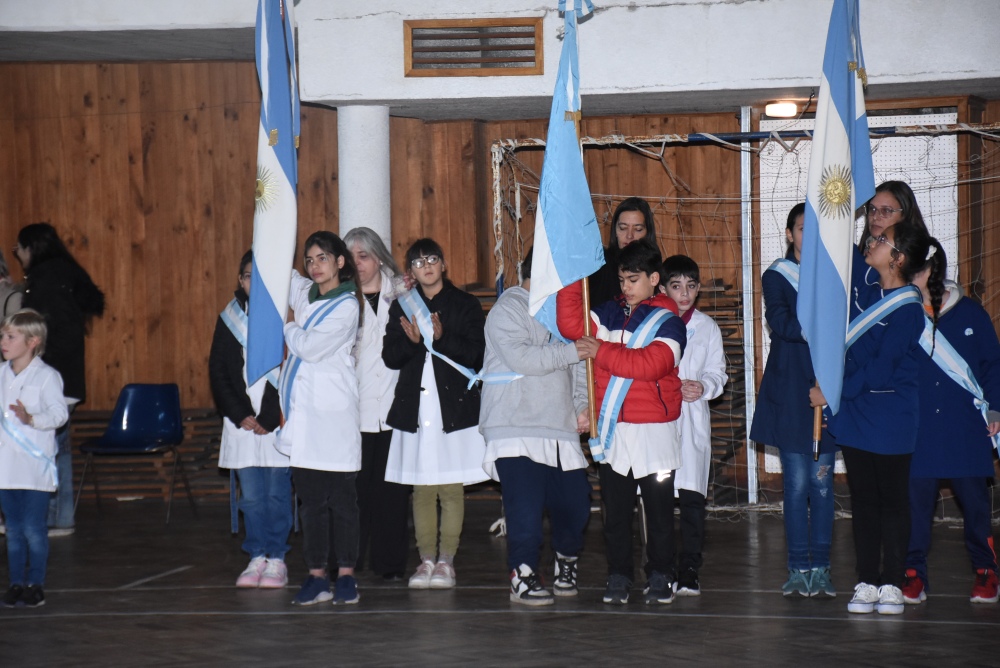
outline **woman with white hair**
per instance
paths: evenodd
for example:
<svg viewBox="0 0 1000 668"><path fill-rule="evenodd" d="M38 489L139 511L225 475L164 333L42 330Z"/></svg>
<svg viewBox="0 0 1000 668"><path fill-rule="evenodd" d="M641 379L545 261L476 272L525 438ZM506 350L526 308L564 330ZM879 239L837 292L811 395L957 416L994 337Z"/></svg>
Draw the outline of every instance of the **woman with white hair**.
<svg viewBox="0 0 1000 668"><path fill-rule="evenodd" d="M386 367L382 359L382 345L391 304L400 290L403 279L394 259L377 233L366 227L359 227L346 232L344 240L354 259L364 300L364 316L354 353L359 384L362 449L362 466L356 478L361 527L357 570L363 570L367 558L369 568L388 581L401 581L405 572L408 549L408 532L409 486L385 481L385 471L393 429L385 423L392 402L399 372Z"/></svg>

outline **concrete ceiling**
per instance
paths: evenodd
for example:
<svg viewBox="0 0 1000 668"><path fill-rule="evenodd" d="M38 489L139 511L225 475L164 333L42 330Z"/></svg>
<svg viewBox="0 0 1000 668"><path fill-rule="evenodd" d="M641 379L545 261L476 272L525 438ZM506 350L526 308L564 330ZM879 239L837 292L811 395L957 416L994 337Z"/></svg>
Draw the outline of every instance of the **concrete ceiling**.
<svg viewBox="0 0 1000 668"><path fill-rule="evenodd" d="M254 28L213 29L41 32L0 32L0 62L70 62L74 61L115 62L203 60L254 60ZM807 99L811 91L807 88L710 91L688 91L621 94L584 94L583 101L586 114L592 116L633 114L684 113L736 110L743 105L760 105L772 99ZM389 105L393 115L431 120L469 119L510 120L546 117L552 100L549 96L512 97L486 99L368 100L363 103ZM878 100L961 95L971 95L989 99L1000 99L1000 79L966 79L934 82L876 85L869 87L868 98ZM316 103L334 107L345 103L335 100L309 100Z"/></svg>

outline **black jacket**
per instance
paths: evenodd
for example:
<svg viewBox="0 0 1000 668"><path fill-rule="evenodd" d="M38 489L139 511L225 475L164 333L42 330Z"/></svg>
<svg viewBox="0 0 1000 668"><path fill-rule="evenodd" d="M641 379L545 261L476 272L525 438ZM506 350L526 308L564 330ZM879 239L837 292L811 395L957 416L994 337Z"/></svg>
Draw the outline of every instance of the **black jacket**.
<svg viewBox="0 0 1000 668"><path fill-rule="evenodd" d="M254 416L261 427L272 432L280 425L280 408L278 391L273 385L267 383L262 397L260 414L255 415L247 390L243 375L244 359L242 347L220 316L217 321L209 358L209 371L211 388L220 413L238 426L246 417ZM248 296L241 288L234 293L242 309L246 308Z"/></svg>
<svg viewBox="0 0 1000 668"><path fill-rule="evenodd" d="M80 266L64 258L58 257L30 266L26 277L23 307L35 309L45 317L48 333L43 360L58 371L62 377L64 385L64 396L79 399L81 404L86 398L85 379L85 338L89 319L94 316L102 316L104 309L104 295Z"/></svg>
<svg viewBox="0 0 1000 668"><path fill-rule="evenodd" d="M439 314L443 330L441 338L433 343L434 350L477 372L482 366L485 349L485 319L479 299L460 290L446 280L442 289L431 301L425 298L419 285L414 288L426 302L430 312ZM427 351L423 342L414 343L407 338L400 323L400 318L405 316L397 299L391 305L382 348L382 358L388 368L400 371L393 403L387 417L387 423L394 428L413 433L417 431L422 372ZM434 357L433 362L445 433L450 433L477 425L479 420L480 392L478 385L467 391L468 379L441 359Z"/></svg>

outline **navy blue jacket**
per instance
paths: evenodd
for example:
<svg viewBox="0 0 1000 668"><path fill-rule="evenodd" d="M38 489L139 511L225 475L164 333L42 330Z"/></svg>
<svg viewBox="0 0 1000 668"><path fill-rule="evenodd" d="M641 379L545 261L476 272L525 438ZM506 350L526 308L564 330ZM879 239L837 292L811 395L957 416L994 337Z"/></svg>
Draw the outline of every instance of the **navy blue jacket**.
<svg viewBox="0 0 1000 668"><path fill-rule="evenodd" d="M750 434L750 440L776 447L787 453L812 454L813 410L810 406L809 391L815 381L808 345L804 339L797 316L797 292L784 276L770 268L762 276L762 288L765 307L765 318L771 331L770 338L771 343L767 363L760 386ZM825 428L820 446L821 453L832 452L837 448Z"/></svg>
<svg viewBox="0 0 1000 668"><path fill-rule="evenodd" d="M992 447L981 412L974 406L972 395L949 377L926 353L919 366L920 390L920 422L916 449L911 464L911 478L993 477L994 473ZM953 307L938 318L938 331L966 361L981 387L992 410L1000 410L1000 343L988 313L978 304L963 296Z"/></svg>
<svg viewBox="0 0 1000 668"><path fill-rule="evenodd" d="M870 329L848 349L845 361L845 375L839 412L829 420L829 428L838 445L848 446L878 454L892 455L912 453L915 449L918 425L918 377L921 358L926 356L919 344L919 339L924 327L924 311L922 305L914 303L900 307ZM878 284L858 289L851 305L851 319L856 318L860 313L894 290L883 291Z"/></svg>

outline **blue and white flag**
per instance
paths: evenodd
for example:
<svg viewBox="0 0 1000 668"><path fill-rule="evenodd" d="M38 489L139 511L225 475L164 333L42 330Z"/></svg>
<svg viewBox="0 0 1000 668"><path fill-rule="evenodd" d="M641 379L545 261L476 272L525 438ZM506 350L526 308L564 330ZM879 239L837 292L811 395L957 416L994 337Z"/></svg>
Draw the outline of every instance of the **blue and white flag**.
<svg viewBox="0 0 1000 668"><path fill-rule="evenodd" d="M556 322L556 294L560 289L597 271L604 263L603 245L583 165L583 158L576 125L580 117L579 71L577 35L577 16L585 16L594 10L590 0L571 0L573 7L567 12L565 0L560 0L559 10L565 13L565 32L549 121L535 224L529 304L529 312L551 332L561 339Z"/></svg>
<svg viewBox="0 0 1000 668"><path fill-rule="evenodd" d="M283 326L287 312L291 270L294 256L297 225L297 150L300 116L295 60L294 29L291 0L259 0L256 29L256 61L262 96L258 137L258 159L256 176L252 274L250 295L247 349L247 380L250 385L282 363L284 351Z"/></svg>
<svg viewBox="0 0 1000 668"><path fill-rule="evenodd" d="M856 209L874 195L874 177L863 89L866 79L860 39L858 0L834 0L826 45L809 168L797 307L804 338L808 341L816 378L833 414L839 410L843 379Z"/></svg>

